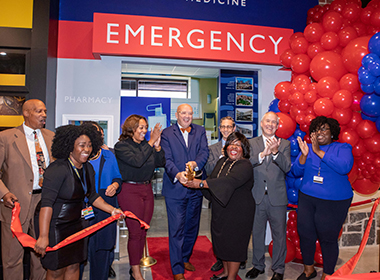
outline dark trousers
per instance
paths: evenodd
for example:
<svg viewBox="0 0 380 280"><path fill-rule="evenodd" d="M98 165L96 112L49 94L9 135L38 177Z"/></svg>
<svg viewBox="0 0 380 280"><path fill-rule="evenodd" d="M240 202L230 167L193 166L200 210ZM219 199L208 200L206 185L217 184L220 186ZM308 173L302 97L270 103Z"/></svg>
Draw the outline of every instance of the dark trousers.
<svg viewBox="0 0 380 280"><path fill-rule="evenodd" d="M118 201L120 206L123 211L131 211L140 219L149 224L153 215L154 205L154 199L151 184L135 184L123 183L121 192L118 195ZM142 257L146 238L146 230L141 228L140 224L137 220L126 218L126 224L128 228L129 235L128 242L128 250L130 265L139 265Z"/></svg>
<svg viewBox="0 0 380 280"><path fill-rule="evenodd" d="M297 224L298 232L300 239L300 244L304 265L313 265L316 246L316 241L318 238L321 246L323 261L323 272L327 274L333 274L339 253L338 241L339 233L346 218L348 210L351 204L352 198L344 200L326 200L313 197L299 192Z"/></svg>
<svg viewBox="0 0 380 280"><path fill-rule="evenodd" d="M173 274L177 274L184 273L184 262L188 262L192 253L194 245L198 235L201 210L203 196L198 196L194 190L188 190L187 195L184 199L176 199L165 197L168 218L169 238L169 243L170 259L172 271Z"/></svg>

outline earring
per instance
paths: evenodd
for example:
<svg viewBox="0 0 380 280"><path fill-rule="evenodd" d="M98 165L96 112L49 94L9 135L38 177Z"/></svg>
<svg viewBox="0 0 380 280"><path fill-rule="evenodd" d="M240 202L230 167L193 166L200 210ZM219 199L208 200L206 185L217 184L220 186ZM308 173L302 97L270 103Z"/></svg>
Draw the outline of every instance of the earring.
<svg viewBox="0 0 380 280"><path fill-rule="evenodd" d="M333 138L333 136L330 137Z"/></svg>

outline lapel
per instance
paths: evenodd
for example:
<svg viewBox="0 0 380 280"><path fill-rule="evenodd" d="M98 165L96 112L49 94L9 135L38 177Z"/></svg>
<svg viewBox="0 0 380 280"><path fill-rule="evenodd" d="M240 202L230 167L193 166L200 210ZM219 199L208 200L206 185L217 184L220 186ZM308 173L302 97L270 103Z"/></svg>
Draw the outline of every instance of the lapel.
<svg viewBox="0 0 380 280"><path fill-rule="evenodd" d="M191 123L190 128L191 126L191 130L188 136L188 145L187 149L190 149L190 146L193 144L195 135L195 129L193 125Z"/></svg>
<svg viewBox="0 0 380 280"><path fill-rule="evenodd" d="M260 136L256 138L256 140L260 150L260 152L264 150L265 146L264 144L262 135L260 135Z"/></svg>
<svg viewBox="0 0 380 280"><path fill-rule="evenodd" d="M31 170L33 170L32 167L29 150L27 144L26 137L25 139L25 134L23 128L22 124L21 126L15 128L17 129L14 135L15 139L14 142L16 147L14 148L18 149L25 161L27 163Z"/></svg>
<svg viewBox="0 0 380 280"><path fill-rule="evenodd" d="M101 157L99 165L98 183L98 189L100 189L101 185L101 179L103 167L106 161L106 157L105 159L103 151L105 150L101 150Z"/></svg>
<svg viewBox="0 0 380 280"><path fill-rule="evenodd" d="M183 149L187 149L186 144L183 137L182 133L179 128L178 124L175 124L173 127L173 134L177 137L179 141L182 145L185 148ZM189 144L190 142L190 133L189 135Z"/></svg>
<svg viewBox="0 0 380 280"><path fill-rule="evenodd" d="M48 150L50 162L51 164L54 160L51 153L52 139L53 141L52 137L49 137L46 133L47 130L45 129L41 129L41 132L45 142L47 150Z"/></svg>

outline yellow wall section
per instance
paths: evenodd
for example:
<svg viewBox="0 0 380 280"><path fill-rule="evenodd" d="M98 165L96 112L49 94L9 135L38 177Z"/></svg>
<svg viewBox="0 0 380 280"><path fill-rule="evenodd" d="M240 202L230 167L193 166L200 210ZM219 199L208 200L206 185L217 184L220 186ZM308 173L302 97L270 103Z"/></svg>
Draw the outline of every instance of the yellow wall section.
<svg viewBox="0 0 380 280"><path fill-rule="evenodd" d="M0 27L26 28L32 28L33 12L33 0L0 0Z"/></svg>
<svg viewBox="0 0 380 280"><path fill-rule="evenodd" d="M22 115L15 116L1 115L0 116L0 127L15 127L20 125L23 123L24 119Z"/></svg>
<svg viewBox="0 0 380 280"><path fill-rule="evenodd" d="M23 74L0 74L0 86L25 86L25 80L26 76Z"/></svg>

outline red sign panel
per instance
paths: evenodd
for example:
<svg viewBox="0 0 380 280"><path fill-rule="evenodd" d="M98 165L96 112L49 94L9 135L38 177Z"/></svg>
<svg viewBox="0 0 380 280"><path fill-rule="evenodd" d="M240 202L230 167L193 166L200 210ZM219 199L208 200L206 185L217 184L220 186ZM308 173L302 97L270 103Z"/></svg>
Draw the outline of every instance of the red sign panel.
<svg viewBox="0 0 380 280"><path fill-rule="evenodd" d="M93 32L93 52L95 56L104 55L120 55L174 58L204 60L242 62L264 64L280 64L279 59L281 53L289 47L288 38L293 34L293 30L289 29L215 22L167 18L111 14L94 13Z"/></svg>

